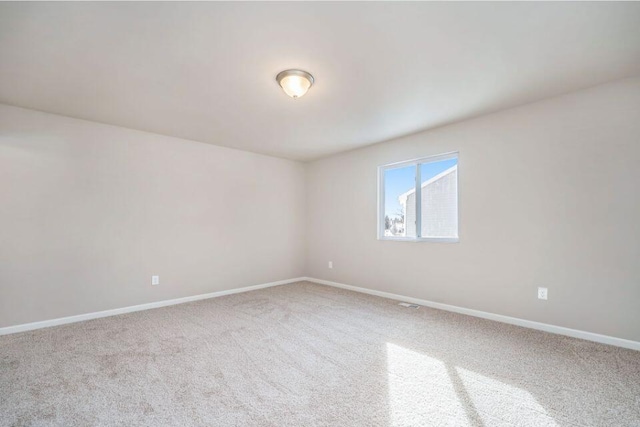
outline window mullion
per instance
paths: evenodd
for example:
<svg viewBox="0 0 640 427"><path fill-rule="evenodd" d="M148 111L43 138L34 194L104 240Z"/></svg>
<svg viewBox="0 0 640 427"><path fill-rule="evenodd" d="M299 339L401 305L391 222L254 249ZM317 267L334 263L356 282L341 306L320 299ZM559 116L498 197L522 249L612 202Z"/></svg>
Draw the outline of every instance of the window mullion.
<svg viewBox="0 0 640 427"><path fill-rule="evenodd" d="M385 208L384 210L385 203L385 199L386 195L384 190L385 188L385 173L386 169L379 170L378 183L378 194L379 198L378 213L378 236L380 237L384 236L385 232Z"/></svg>
<svg viewBox="0 0 640 427"><path fill-rule="evenodd" d="M421 199L421 171L420 164L416 164L415 180L416 182L415 192L416 196L415 209L415 217L416 237L417 239L421 238L421 206L422 208Z"/></svg>

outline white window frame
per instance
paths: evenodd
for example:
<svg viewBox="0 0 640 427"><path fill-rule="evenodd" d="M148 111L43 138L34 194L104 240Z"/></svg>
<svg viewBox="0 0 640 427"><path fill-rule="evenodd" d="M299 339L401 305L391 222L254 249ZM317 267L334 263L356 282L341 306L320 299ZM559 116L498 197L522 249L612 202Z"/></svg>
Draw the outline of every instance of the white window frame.
<svg viewBox="0 0 640 427"><path fill-rule="evenodd" d="M378 240L422 242L458 243L460 231L459 216L459 178L456 195L458 208L457 211L458 237L423 237L419 236L422 230L421 223L422 219L421 214L421 168L417 166L421 164L453 159L457 159L459 165L459 152L455 151L442 154L423 157L415 159L378 166L378 206L377 229L377 236ZM416 231L417 237L387 236L384 235L385 200L384 187L385 189L384 177L387 170L405 167L415 165L416 173L415 181L416 201Z"/></svg>

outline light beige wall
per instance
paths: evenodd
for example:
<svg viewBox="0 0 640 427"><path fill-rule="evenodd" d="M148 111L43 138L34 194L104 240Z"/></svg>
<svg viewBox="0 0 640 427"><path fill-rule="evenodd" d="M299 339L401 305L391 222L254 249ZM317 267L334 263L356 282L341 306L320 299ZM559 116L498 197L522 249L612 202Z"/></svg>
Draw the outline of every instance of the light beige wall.
<svg viewBox="0 0 640 427"><path fill-rule="evenodd" d="M307 165L209 145L0 105L0 327L216 291L306 275L318 278L640 341L640 196L640 77L613 83L327 158ZM456 150L460 150L460 244L411 243L376 240L376 171L377 165ZM549 301L536 300L536 286L549 287ZM150 286L150 275L160 275L161 286ZM330 259L335 269L326 268Z"/></svg>
<svg viewBox="0 0 640 427"><path fill-rule="evenodd" d="M0 327L240 287L302 276L304 267L304 166L300 163L194 142L0 105ZM151 286L151 275L160 275L160 286Z"/></svg>
<svg viewBox="0 0 640 427"><path fill-rule="evenodd" d="M640 341L640 78L634 78L551 99L319 160L307 166L307 274L312 277L439 302ZM376 241L377 165L447 152L459 150L460 243L449 244ZM549 301L537 300L536 287L549 287ZM333 261L334 269L326 268L329 260Z"/></svg>

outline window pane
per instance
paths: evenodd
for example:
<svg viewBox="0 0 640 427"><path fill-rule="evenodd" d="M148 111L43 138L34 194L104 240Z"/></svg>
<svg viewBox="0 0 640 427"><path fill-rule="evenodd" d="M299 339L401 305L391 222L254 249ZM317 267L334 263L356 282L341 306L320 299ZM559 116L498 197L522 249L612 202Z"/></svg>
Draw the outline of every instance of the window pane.
<svg viewBox="0 0 640 427"><path fill-rule="evenodd" d="M384 213L384 235L389 236L412 237L416 237L415 222L415 179L416 165L411 166L389 169L384 172L384 196L385 200ZM413 200L409 196L410 192L414 194Z"/></svg>
<svg viewBox="0 0 640 427"><path fill-rule="evenodd" d="M458 208L457 185L457 158L420 164L421 182L421 237L437 237L458 238Z"/></svg>

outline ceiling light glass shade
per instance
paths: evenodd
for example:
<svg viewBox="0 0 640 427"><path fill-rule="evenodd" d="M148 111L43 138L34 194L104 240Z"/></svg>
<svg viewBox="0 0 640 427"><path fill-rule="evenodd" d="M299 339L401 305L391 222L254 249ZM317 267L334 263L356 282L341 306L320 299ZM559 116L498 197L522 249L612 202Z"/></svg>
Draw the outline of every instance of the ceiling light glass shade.
<svg viewBox="0 0 640 427"><path fill-rule="evenodd" d="M279 73L276 77L276 79L283 90L287 95L293 98L298 98L305 95L314 82L313 76L308 72L300 70L286 70Z"/></svg>

